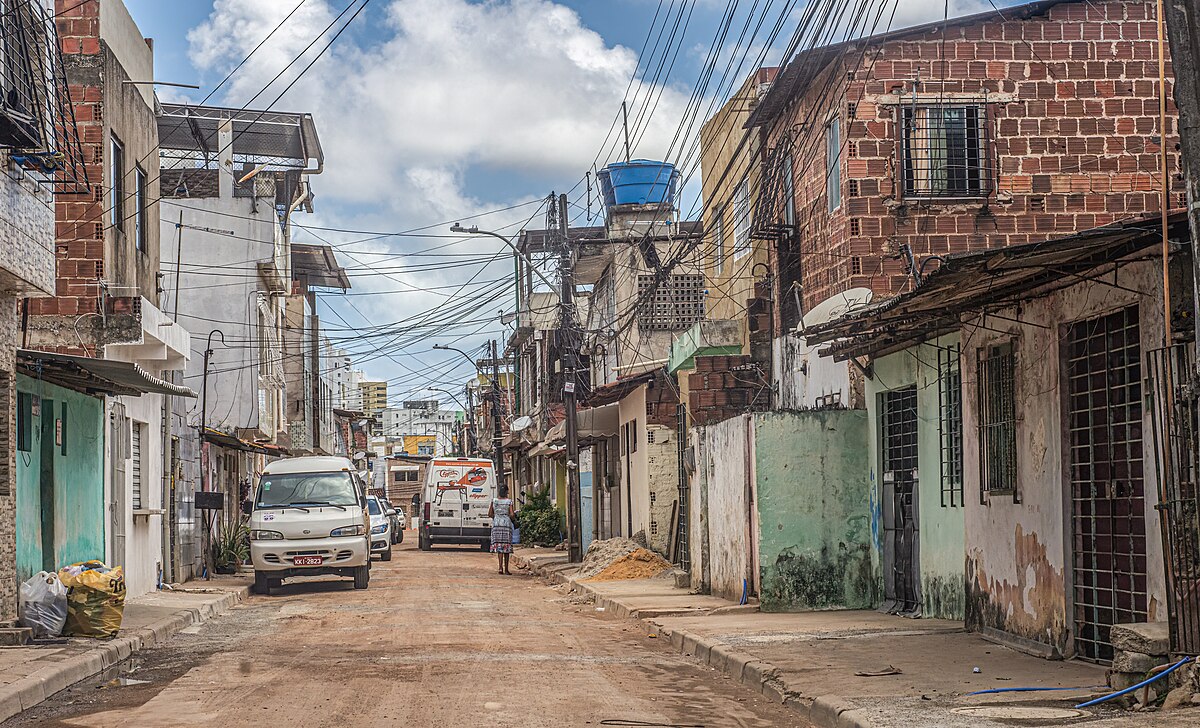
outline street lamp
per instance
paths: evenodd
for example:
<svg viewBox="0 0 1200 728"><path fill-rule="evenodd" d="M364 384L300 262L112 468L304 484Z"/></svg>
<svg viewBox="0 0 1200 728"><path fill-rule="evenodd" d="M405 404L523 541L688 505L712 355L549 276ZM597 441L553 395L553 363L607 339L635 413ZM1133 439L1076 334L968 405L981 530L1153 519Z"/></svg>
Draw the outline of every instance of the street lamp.
<svg viewBox="0 0 1200 728"><path fill-rule="evenodd" d="M462 350L457 348L448 346L441 344L435 344L431 347L436 350L453 351L461 355L469 361L479 374L479 369L475 359Z"/></svg>
<svg viewBox="0 0 1200 728"><path fill-rule="evenodd" d="M492 373L491 379L492 401L491 405L493 422L493 448L492 459L495 465L497 484L501 486L505 485L502 426L500 420L499 362L496 341L492 339L490 347L491 351ZM477 375L486 376L475 361L462 350L441 344L434 344L433 349L455 351L468 359L476 369Z"/></svg>

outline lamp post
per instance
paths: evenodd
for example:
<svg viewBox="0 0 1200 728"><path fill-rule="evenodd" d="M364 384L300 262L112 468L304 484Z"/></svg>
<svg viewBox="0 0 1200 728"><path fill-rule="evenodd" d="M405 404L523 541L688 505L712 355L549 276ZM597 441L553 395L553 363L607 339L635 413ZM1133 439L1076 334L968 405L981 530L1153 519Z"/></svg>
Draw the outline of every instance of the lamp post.
<svg viewBox="0 0 1200 728"><path fill-rule="evenodd" d="M439 392L448 395L456 405L463 409L464 413L469 416L469 413L467 409L457 397L450 391L445 389L433 387L428 387L426 391ZM465 436L460 443L460 454L464 456L466 455L467 446Z"/></svg>

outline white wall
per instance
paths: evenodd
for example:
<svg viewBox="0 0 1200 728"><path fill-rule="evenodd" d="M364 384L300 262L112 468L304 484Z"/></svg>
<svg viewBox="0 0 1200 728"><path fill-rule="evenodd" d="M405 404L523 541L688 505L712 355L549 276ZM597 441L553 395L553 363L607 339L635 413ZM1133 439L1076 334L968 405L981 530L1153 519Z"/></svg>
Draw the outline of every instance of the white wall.
<svg viewBox="0 0 1200 728"><path fill-rule="evenodd" d="M126 458L124 482L114 482L108 477L106 497L107 525L112 523L116 488L122 489L125 507L122 514L125 543L124 553L114 553L113 534L108 534L109 565L124 567L128 597L155 591L163 552L162 515L134 515L132 507L133 488L132 461ZM110 410L114 400L125 407L124 415L130 420L126 424L126 438L131 437L129 430L135 422L143 426L141 475L142 491L142 510L151 511L163 509L163 456L162 417L163 395L147 394L138 397L118 397L110 399Z"/></svg>
<svg viewBox="0 0 1200 728"><path fill-rule="evenodd" d="M757 577L751 571L752 552L756 540L752 535L757 529L752 530L750 500L754 483L752 439L753 420L748 414L695 430L701 442L699 468L703 468L706 487L707 516L708 572L711 593L728 599L740 599L744 579Z"/></svg>
<svg viewBox="0 0 1200 728"><path fill-rule="evenodd" d="M120 0L101 0L99 4L100 26L100 37L113 53L132 81L149 81L154 79L153 53L126 7ZM135 87L140 92L149 108L155 109L155 92L152 84L139 84Z"/></svg>
<svg viewBox="0 0 1200 728"><path fill-rule="evenodd" d="M772 378L777 392L776 407L785 410L816 408L823 398L833 397L843 406L851 406L850 395L850 363L843 361L836 361L831 357L822 357L817 353L820 346L809 346L801 336L786 335L772 340Z"/></svg>
<svg viewBox="0 0 1200 728"><path fill-rule="evenodd" d="M260 199L257 213L252 211L250 199L191 198L162 200L162 267L165 277L164 311L175 311L175 287L179 287L179 319L191 333L192 358L186 370L184 383L200 393L202 386L203 354L209 332L217 328L224 334L226 345L222 346L220 335L213 335L213 353L208 384L208 426L228 430L259 425L257 323L257 261L270 261L274 255L276 242L273 206ZM181 274L176 284L177 250L182 252ZM232 236L194 228L208 228L233 231ZM207 275L224 266L225 277ZM191 422L199 422L199 401ZM176 229L182 211L184 228Z"/></svg>

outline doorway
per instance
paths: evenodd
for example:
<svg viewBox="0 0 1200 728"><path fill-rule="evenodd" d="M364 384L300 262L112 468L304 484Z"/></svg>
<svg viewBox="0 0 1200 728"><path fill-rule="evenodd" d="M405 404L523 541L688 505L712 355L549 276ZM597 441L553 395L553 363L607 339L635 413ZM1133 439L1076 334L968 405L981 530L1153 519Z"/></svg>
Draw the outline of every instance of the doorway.
<svg viewBox="0 0 1200 728"><path fill-rule="evenodd" d="M882 393L880 399L882 418L882 512L884 536L883 557L885 596L883 611L910 616L919 616L921 611L919 553L919 501L917 493L918 469L917 442L917 390L915 385Z"/></svg>
<svg viewBox="0 0 1200 728"><path fill-rule="evenodd" d="M1146 529L1143 470L1141 355L1137 306L1071 324L1067 332L1065 361L1068 395L1068 432L1071 464L1070 487L1073 538L1074 646L1079 658L1108 663L1114 655L1109 633L1113 624L1147 621Z"/></svg>

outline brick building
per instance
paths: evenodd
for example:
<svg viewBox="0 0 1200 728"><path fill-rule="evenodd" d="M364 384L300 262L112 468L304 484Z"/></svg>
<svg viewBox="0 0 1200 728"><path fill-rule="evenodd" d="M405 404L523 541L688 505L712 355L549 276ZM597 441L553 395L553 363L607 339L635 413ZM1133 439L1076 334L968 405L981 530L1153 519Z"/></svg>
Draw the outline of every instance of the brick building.
<svg viewBox="0 0 1200 728"><path fill-rule="evenodd" d="M747 123L769 137L751 234L770 241L776 290L786 292L797 283L801 296L776 295L773 314L776 356L804 357L810 353L779 346L807 310L836 294L861 287L885 297L909 290L921 274L935 269L942 254L1039 241L1159 210L1160 166L1157 47L1153 2L1044 0L955 19L805 52L793 57ZM1168 63L1166 138L1174 207L1182 204L1175 110Z"/></svg>
<svg viewBox="0 0 1200 728"><path fill-rule="evenodd" d="M89 536L88 556L124 566L130 595L152 590L168 567L170 550L162 520L167 513L166 474L175 472L174 449L168 434L172 408L194 392L168 382L190 357L190 334L159 309L158 135L153 80L153 42L143 37L121 0L98 0L87 3L57 0L54 7L64 73L82 149L82 165L91 186L61 191L54 201L56 275L54 296L30 301L26 345L38 353L26 359L36 371L89 371L87 395L102 397L102 404L82 422L83 402L71 417L73 398L67 392L29 392L53 438L55 423L61 421L65 443L76 433L90 433L89 442L100 442L99 463L71 475L71 463L58 464L54 486L90 504L86 520L55 522L44 517L55 509L44 503L42 519L21 518L17 536L35 542L41 530L41 553L29 557L26 571L77 557L47 534L67 532ZM97 385L94 360L103 360L122 382ZM29 487L46 489L48 475L30 470L24 475ZM85 448L63 445L61 454L72 458ZM77 515L68 507L56 515L68 520ZM35 376L32 383L40 388L43 377Z"/></svg>

